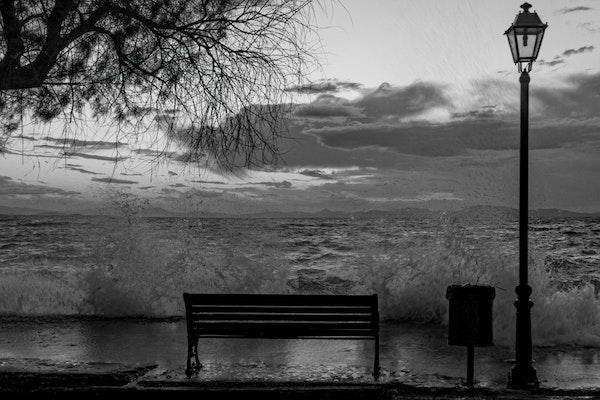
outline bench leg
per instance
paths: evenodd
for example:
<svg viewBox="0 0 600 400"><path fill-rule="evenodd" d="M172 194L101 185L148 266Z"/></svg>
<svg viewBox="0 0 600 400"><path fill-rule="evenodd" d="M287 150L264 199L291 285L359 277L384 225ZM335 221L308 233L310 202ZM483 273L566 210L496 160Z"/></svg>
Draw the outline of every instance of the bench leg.
<svg viewBox="0 0 600 400"><path fill-rule="evenodd" d="M193 351L192 342L188 339L187 359L186 364L186 368L185 373L188 378L190 378L191 377L193 373L191 360L193 355Z"/></svg>
<svg viewBox="0 0 600 400"><path fill-rule="evenodd" d="M192 339L188 339L188 349L187 354L186 369L185 373L188 378L192 376L193 374L198 372L202 368L202 364L199 362L198 351L198 338L194 342ZM194 359L192 363L192 358Z"/></svg>
<svg viewBox="0 0 600 400"><path fill-rule="evenodd" d="M375 351L374 362L373 375L376 382L379 378L380 373L379 358L379 336L378 334L375 340Z"/></svg>
<svg viewBox="0 0 600 400"><path fill-rule="evenodd" d="M199 360L198 351L198 341L197 339L194 345L194 352L195 362L194 369L197 373L202 367L202 365Z"/></svg>

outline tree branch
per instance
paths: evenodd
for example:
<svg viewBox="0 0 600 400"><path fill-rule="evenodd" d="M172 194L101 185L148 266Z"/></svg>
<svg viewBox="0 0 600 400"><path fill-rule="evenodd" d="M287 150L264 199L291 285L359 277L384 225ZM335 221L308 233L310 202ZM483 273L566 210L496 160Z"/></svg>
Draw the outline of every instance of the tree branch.
<svg viewBox="0 0 600 400"><path fill-rule="evenodd" d="M2 0L0 3L0 14L2 17L3 25L3 33L6 44L6 52L4 57L0 63L0 69L12 68L20 66L20 60L25 48L21 35L21 24L16 14L14 1Z"/></svg>
<svg viewBox="0 0 600 400"><path fill-rule="evenodd" d="M56 0L55 6L50 13L47 20L47 26L46 39L37 57L31 64L31 68L36 74L39 80L43 82L55 63L59 54L69 42L65 40L61 37L61 28L63 22L72 11L76 9L77 5L75 1L71 0Z"/></svg>

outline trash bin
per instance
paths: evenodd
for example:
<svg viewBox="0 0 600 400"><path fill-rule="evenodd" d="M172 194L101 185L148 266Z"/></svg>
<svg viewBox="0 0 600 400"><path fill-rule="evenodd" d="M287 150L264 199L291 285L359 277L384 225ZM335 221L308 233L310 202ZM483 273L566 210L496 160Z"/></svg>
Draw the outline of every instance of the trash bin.
<svg viewBox="0 0 600 400"><path fill-rule="evenodd" d="M495 296L495 287L488 286L466 285L452 285L447 288L446 297L449 301L448 344L467 347L467 385L472 387L474 383L474 347L493 346L493 300Z"/></svg>
<svg viewBox="0 0 600 400"><path fill-rule="evenodd" d="M463 285L452 285L447 288L446 298L449 300L449 314L448 343L451 345L480 347L493 345L493 301L495 297L495 289L491 286Z"/></svg>

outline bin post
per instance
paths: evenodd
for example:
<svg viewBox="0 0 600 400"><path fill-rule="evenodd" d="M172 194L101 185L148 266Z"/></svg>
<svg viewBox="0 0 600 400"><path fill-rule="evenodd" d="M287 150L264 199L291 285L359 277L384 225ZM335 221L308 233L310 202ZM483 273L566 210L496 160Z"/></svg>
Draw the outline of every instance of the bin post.
<svg viewBox="0 0 600 400"><path fill-rule="evenodd" d="M467 346L467 384L470 388L474 386L474 346L470 345L471 346Z"/></svg>

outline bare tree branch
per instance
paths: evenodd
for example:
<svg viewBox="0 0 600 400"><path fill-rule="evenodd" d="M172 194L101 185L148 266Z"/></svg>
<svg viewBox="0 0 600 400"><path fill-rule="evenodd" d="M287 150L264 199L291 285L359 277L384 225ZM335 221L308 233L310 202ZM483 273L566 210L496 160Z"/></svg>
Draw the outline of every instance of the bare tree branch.
<svg viewBox="0 0 600 400"><path fill-rule="evenodd" d="M243 160L244 165L263 162L276 155L278 134L283 128L277 120L282 113L260 104L279 104L282 100L282 90L298 80L314 60L310 40L314 28L311 9L317 0L0 0L1 31L0 48L0 119L5 135L26 117L42 122L68 116L71 121L75 115L105 117L143 129L139 122L168 113L187 125L174 134L169 130L166 135L189 148L192 160L209 153L226 164ZM182 138L181 131L186 131L187 139Z"/></svg>

